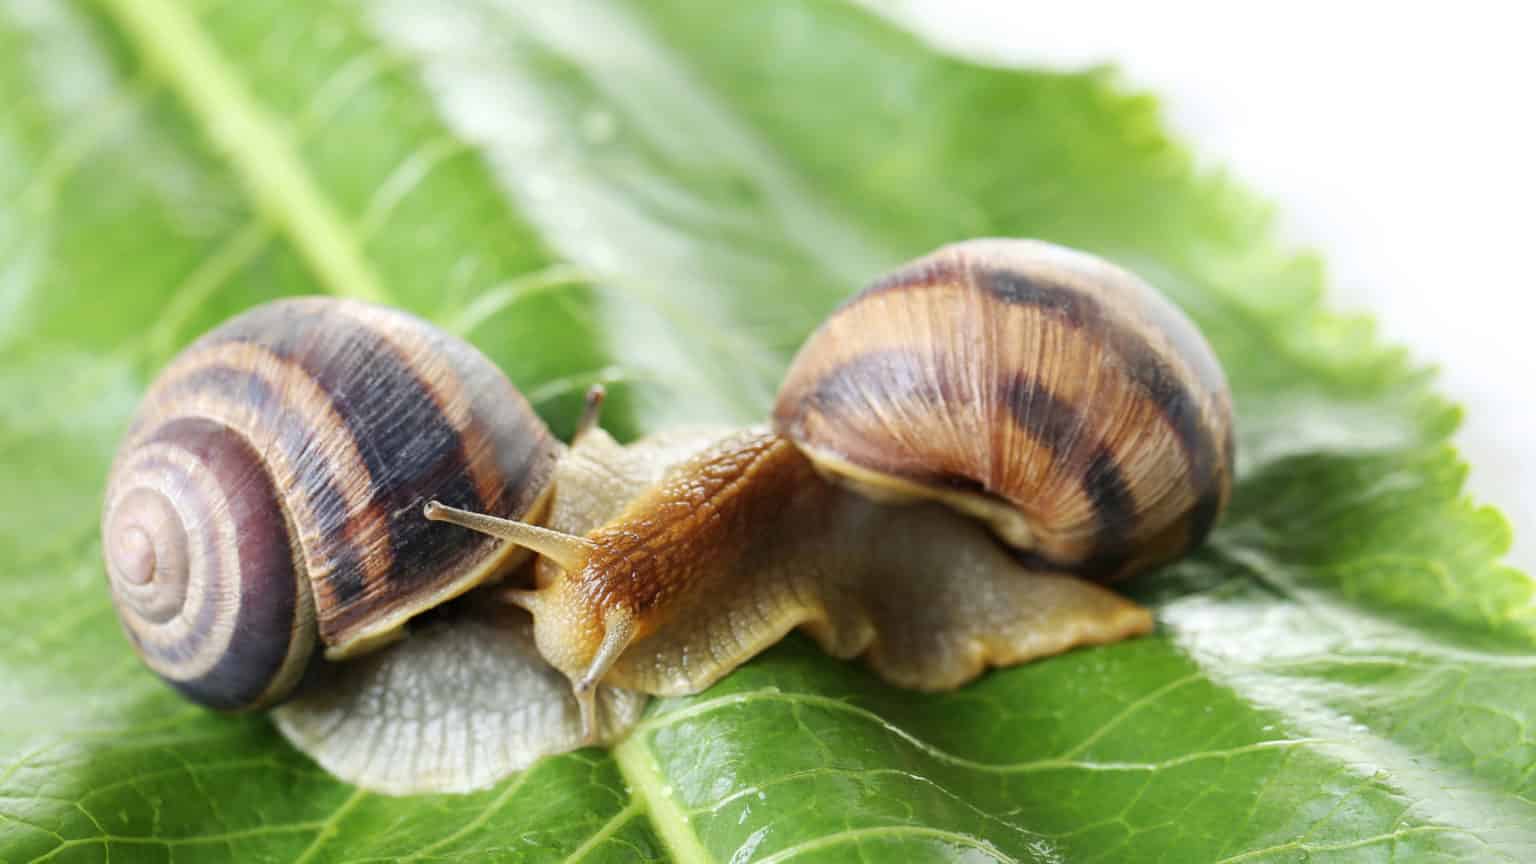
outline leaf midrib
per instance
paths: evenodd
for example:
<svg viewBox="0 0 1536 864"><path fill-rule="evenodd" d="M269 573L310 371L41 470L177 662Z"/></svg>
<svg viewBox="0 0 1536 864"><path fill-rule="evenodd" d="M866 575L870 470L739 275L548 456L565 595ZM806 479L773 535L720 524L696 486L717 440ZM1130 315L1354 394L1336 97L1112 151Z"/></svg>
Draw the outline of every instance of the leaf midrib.
<svg viewBox="0 0 1536 864"><path fill-rule="evenodd" d="M653 756L646 745L647 735L635 730L610 752L629 788L630 793L642 802L646 816L659 840L665 845L673 861L683 864L709 864L713 860L704 848L686 815L669 792Z"/></svg>
<svg viewBox="0 0 1536 864"><path fill-rule="evenodd" d="M359 232L342 218L295 152L280 123L260 105L193 16L166 0L104 0L105 6L143 57L152 62L235 170L260 211L280 229L305 258L323 288L340 296L388 304L391 296L362 253ZM611 753L635 798L626 810L642 809L654 832L674 859L685 864L706 864L712 860L682 812L664 791L664 781L641 735L634 735ZM321 828L310 847L299 859L305 860L329 838L327 830L362 797L355 793Z"/></svg>
<svg viewBox="0 0 1536 864"><path fill-rule="evenodd" d="M280 123L257 102L195 18L169 0L104 0L104 5L142 56L156 68L235 170L259 210L283 231L316 273L321 286L337 295L388 304L391 297L361 252L358 232L343 219L320 189L295 152Z"/></svg>

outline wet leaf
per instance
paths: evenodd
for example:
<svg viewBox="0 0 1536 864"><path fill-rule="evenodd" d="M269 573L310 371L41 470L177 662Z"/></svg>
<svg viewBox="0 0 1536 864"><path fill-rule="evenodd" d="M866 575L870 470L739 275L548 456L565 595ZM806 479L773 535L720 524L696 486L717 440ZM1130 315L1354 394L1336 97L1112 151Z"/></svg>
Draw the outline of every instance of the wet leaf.
<svg viewBox="0 0 1536 864"><path fill-rule="evenodd" d="M1461 496L1464 469L1446 443L1458 416L1403 354L1376 342L1369 322L1322 311L1320 265L1277 246L1264 204L1198 170L1164 131L1154 103L1103 75L992 69L939 53L864 11L821 0L720 7L700 2L327 0L6 0L0 9L0 387L0 562L0 860L506 860L1525 861L1536 859L1536 684L1530 580L1500 564L1508 527ZM107 603L95 533L101 486L116 441L147 382L176 349L233 312L284 294L331 292L401 305L468 336L501 364L562 435L569 433L588 383L609 383L608 424L623 437L682 421L741 422L763 417L789 355L827 309L884 269L952 240L981 235L1035 236L1089 249L1136 270L1171 295L1203 327L1228 369L1240 413L1239 482L1233 508L1205 550L1130 587L1158 611L1157 635L998 673L943 697L895 691L793 637L697 698L660 701L623 747L553 758L483 794L392 799L354 792L291 751L263 717L228 719L185 705L137 665Z"/></svg>

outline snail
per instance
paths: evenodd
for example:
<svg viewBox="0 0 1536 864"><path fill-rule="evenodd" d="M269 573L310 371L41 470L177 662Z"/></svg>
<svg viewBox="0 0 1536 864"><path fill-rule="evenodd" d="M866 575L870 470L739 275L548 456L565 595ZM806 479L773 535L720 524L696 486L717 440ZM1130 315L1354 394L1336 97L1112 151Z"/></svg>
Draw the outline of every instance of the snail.
<svg viewBox="0 0 1536 864"><path fill-rule="evenodd" d="M985 669L1144 633L1152 628L1151 612L1096 583L1126 578L1177 557L1202 542L1228 499L1232 466L1231 406L1224 377L1207 343L1177 309L1134 275L1096 258L1049 244L1016 240L977 240L945 247L890 274L848 301L809 338L792 363L774 409L772 428L735 432L675 466L610 521L581 536L429 502L425 514L524 546L539 554L537 589L509 591L506 598L532 613L539 652L572 681L589 735L597 728L592 690L600 682L663 696L697 692L798 626L835 657L866 655L878 674L901 687L936 690L958 687Z"/></svg>
<svg viewBox="0 0 1536 864"><path fill-rule="evenodd" d="M1104 586L1182 556L1205 538L1227 502L1232 474L1231 405L1223 375L1207 343L1178 310L1137 277L1095 257L1033 240L974 240L947 246L882 278L846 302L805 343L790 366L769 423L738 430L670 430L623 447L599 427L596 393L569 447L554 440L523 399L475 349L405 314L347 301L283 300L240 316L187 348L152 387L112 470L103 518L103 551L123 626L146 663L185 695L220 709L265 708L301 691L278 715L289 738L356 783L372 776L327 755L360 711L371 734L395 735L402 724L375 716L393 681L445 656L486 655L472 675L499 676L508 694L543 660L569 682L571 710L541 729L543 752L618 736L639 712L627 694L694 694L798 627L836 657L864 656L878 675L899 686L933 691L958 687L987 669L1149 632L1151 612ZM342 663L397 639L407 621L481 584L506 579L494 596L529 613L510 626L437 621L401 646ZM532 626L527 662L465 649L464 639L519 639ZM277 573L241 582L238 591L195 585L191 572L240 572L260 564ZM253 519L250 530L214 524L225 516Z"/></svg>
<svg viewBox="0 0 1536 864"><path fill-rule="evenodd" d="M539 520L548 512L556 469L565 450L501 371L475 348L406 313L359 302L325 298L279 300L238 315L188 346L157 376L142 401L109 472L102 515L102 545L111 596L129 643L148 667L189 700L224 712L271 709L282 733L339 777L382 792L463 791L482 787L546 754L584 741L570 697L550 687L548 669L531 645L526 618L485 612L478 603L453 620L423 625L400 651L379 650L401 638L407 621L517 570L527 553L487 538L467 537L421 518L421 503L435 496L503 516ZM604 701L615 732L638 718L641 700L615 691ZM444 735L442 730L471 728L497 745Z"/></svg>

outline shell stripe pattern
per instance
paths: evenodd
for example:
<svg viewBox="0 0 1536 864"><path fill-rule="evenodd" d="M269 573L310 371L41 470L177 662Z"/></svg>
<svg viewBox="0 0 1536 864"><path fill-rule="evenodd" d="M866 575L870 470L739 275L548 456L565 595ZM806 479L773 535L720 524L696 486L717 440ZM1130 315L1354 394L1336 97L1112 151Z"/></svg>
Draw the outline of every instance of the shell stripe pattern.
<svg viewBox="0 0 1536 864"><path fill-rule="evenodd" d="M1064 452L1072 446L1072 437L1088 423L1079 410L1054 396L1043 383L1021 371L1003 384L1006 390L1001 396L1002 403L1010 407L1015 422L1054 451ZM1113 535L1123 526L1133 524L1136 517L1135 503L1127 481L1114 454L1106 444L1098 443L1093 447L1084 472L1083 486L1094 507L1104 531Z"/></svg>
<svg viewBox="0 0 1536 864"><path fill-rule="evenodd" d="M1211 441L1195 400L1177 372L1148 342L1145 334L1127 325L1114 322L1094 297L1069 286L1046 284L1023 274L995 271L985 274L984 286L992 295L1009 304L1032 306L1059 317L1076 329L1095 331L1105 338L1113 352L1122 360L1124 369L1131 379L1156 406L1176 438L1190 467L1193 486L1204 488L1211 485L1216 471L1217 442Z"/></svg>
<svg viewBox="0 0 1536 864"><path fill-rule="evenodd" d="M258 344L283 366L285 380L303 377L313 384L325 405L315 406L313 396L282 407L300 418L279 440L295 464L305 463L296 476L318 519L304 530L305 538L326 553L309 555L321 639L328 645L347 644L393 597L433 595L430 585L474 569L498 544L470 541L421 517L421 506L431 497L471 510L520 516L533 507L552 468L552 439L520 395L499 377L480 374L468 349L451 340L431 335L413 318L378 307L327 302L330 317L342 317L349 327L304 311L305 300L265 307L242 317L210 338L208 347L245 342ZM334 415L362 465L314 460L309 441L295 437L316 413ZM336 511L336 495L327 487L344 489L341 498L368 504ZM490 414L500 419L500 428L478 418Z"/></svg>
<svg viewBox="0 0 1536 864"><path fill-rule="evenodd" d="M866 449L833 455L921 484L1011 500L1037 529L1037 544L1019 554L1038 566L1114 579L1175 556L1202 539L1226 501L1231 467L1231 435L1210 419L1227 411L1225 380L1196 330L1172 307L1128 273L1081 254L1027 241L974 241L940 250L880 280L844 304L824 325L815 355L805 348L779 399L778 426L807 445ZM1181 474L1150 456L1170 447L1186 468ZM824 432L840 426L861 428L859 435Z"/></svg>
<svg viewBox="0 0 1536 864"><path fill-rule="evenodd" d="M1070 283L1048 283L1017 273L992 269L982 283L991 294L1006 303L1032 306L1055 314L1075 328L1102 336L1130 379L1155 406L1178 443L1190 472L1190 485L1200 493L1182 533L1189 539L1170 552L1169 557L1177 556L1206 536L1225 503L1231 471L1232 444L1229 430L1217 441L1195 395L1198 390L1208 400L1225 393L1224 375L1214 364L1198 362L1208 356L1203 352L1185 352L1197 360L1187 372L1176 369L1154 345L1152 331L1128 321L1116 321L1099 298ZM1157 329L1189 344L1201 338L1182 317L1158 315L1162 304L1148 304L1142 308L1156 316ZM1126 552L1111 548L1072 569L1100 573L1123 565ZM1114 459L1106 452L1102 464L1097 457L1088 474L1090 482L1103 482Z"/></svg>
<svg viewBox="0 0 1536 864"><path fill-rule="evenodd" d="M923 404L954 404L963 397L957 386L964 378L944 355L893 350L864 354L826 373L807 399L824 418L852 414L868 404L858 382L872 379L887 382L900 381L907 399ZM1065 454L1079 445L1087 419L1068 402L1053 395L1044 383L1021 371L997 381L996 401L1010 410L1012 421L1052 453ZM1102 442L1093 443L1078 482L1096 516L1099 542L1116 549L1126 544L1125 529L1137 520L1135 499L1113 450ZM991 495L982 482L956 470L918 468L901 470L899 475L922 485L982 495ZM1103 556L1084 562L1059 562L1031 552L1021 552L1021 557L1051 569L1090 569L1110 563ZM923 370L926 374L913 374L913 370Z"/></svg>
<svg viewBox="0 0 1536 864"><path fill-rule="evenodd" d="M351 548L335 557L349 566L335 568L322 583L331 601L320 605L340 610L358 607L371 584L382 588L380 580L366 578L358 559L365 556L376 562L377 576L394 580L396 588L407 589L406 580L422 573L419 566L437 550L409 543L409 536L425 527L419 514L398 518L421 498L411 485L423 473L439 474L448 480L441 494L479 509L485 505L467 474L464 449L459 434L438 411L428 388L408 365L375 339L365 347L351 335L343 337L333 350L315 341L315 333L300 325L280 332L263 346L296 374L306 375L322 393L362 460L362 472L355 479L367 484L369 502L363 511L348 515L335 540ZM369 351L366 364L345 358L346 353ZM232 342L242 338L241 327L225 333ZM410 450L419 440L423 446L413 454ZM357 336L371 337L367 330L358 330Z"/></svg>

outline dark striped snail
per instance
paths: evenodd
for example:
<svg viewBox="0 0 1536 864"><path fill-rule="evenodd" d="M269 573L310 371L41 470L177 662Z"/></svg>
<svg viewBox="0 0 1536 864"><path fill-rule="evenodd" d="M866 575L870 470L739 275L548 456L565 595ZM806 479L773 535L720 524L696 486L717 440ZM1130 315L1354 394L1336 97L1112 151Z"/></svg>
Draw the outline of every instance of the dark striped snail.
<svg viewBox="0 0 1536 864"><path fill-rule="evenodd" d="M579 745L582 732L568 694L551 689L521 619L466 613L454 628L430 627L403 652L374 651L402 636L406 621L515 568L527 553L486 538L472 538L420 518L423 501L437 497L511 517L538 520L547 509L557 462L564 449L503 374L473 347L409 315L359 302L306 297L267 304L234 318L189 346L161 373L144 398L109 474L102 518L102 543L111 592L125 633L144 663L190 700L227 712L260 709L288 702L303 681L308 696L278 707L277 723L292 740L337 775L383 792L461 790L485 786L548 751ZM617 693L606 702L616 724L637 716L640 702ZM442 731L468 727L499 740L490 747Z"/></svg>
<svg viewBox="0 0 1536 864"><path fill-rule="evenodd" d="M198 341L154 384L113 470L103 522L105 556L124 626L147 663L189 697L223 709L274 704L303 677L315 644L331 659L349 658L397 637L405 620L512 568L515 548L535 551L538 563L498 596L530 612L537 653L570 682L581 719L534 725L540 753L619 734L639 708L614 689L598 711L597 684L654 694L696 693L799 626L836 657L864 656L887 681L918 689L955 688L986 669L1148 632L1151 613L1100 585L1175 558L1200 542L1226 504L1233 451L1227 386L1207 344L1175 308L1130 274L1083 254L1031 241L986 240L948 246L887 276L844 304L805 344L787 376L770 429L669 431L622 447L596 426L596 398L569 449L552 440L520 395L473 349L404 314L341 301L284 301L247 313ZM429 763L466 759L464 747L424 743L420 711L384 707L425 686L434 701L474 700L479 687L421 685L468 661L486 693L549 700L523 684L550 675L481 642L523 638L488 624L483 600L468 617L440 620L422 637L355 663L331 664L279 720L288 736L344 778L389 791L472 788L496 777L413 768L390 780L352 758L359 737L398 739L385 753L433 749ZM192 586L185 573L267 567L233 593ZM435 706L472 727L496 708ZM512 542L500 545L428 520L451 521ZM219 524L224 516L254 520L246 530Z"/></svg>

